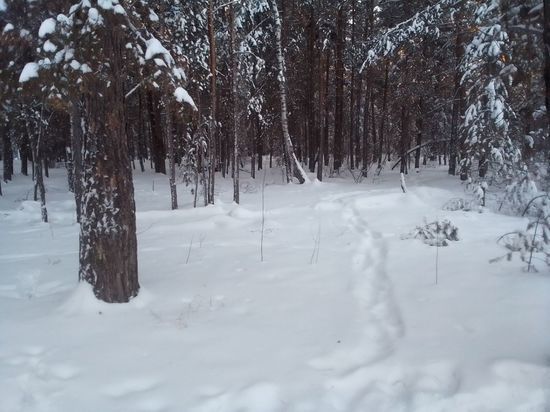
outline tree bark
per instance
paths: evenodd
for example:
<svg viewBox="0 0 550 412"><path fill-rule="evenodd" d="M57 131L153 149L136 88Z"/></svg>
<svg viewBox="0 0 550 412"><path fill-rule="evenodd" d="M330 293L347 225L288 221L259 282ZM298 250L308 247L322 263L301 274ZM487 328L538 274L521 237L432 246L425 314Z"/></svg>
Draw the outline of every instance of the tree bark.
<svg viewBox="0 0 550 412"><path fill-rule="evenodd" d="M84 120L83 153L83 174L82 213L80 227L80 256L79 279L90 283L96 296L105 302L127 302L139 292L134 192L131 163L129 159L124 117L124 98L123 85L124 62L122 54L125 44L120 23L106 20L101 30L96 32L102 47L102 57L110 64L103 67L101 75L94 76L86 80L83 103Z"/></svg>
<svg viewBox="0 0 550 412"><path fill-rule="evenodd" d="M276 47L277 55L278 72L279 94L281 109L281 124L283 135L283 144L285 155L287 159L286 166L287 181L290 182L292 176L296 177L300 184L304 183L308 180L307 176L297 159L294 150L288 127L287 100L286 87L285 68L281 37L282 25L277 5L276 0L272 0L272 10L275 22Z"/></svg>
<svg viewBox="0 0 550 412"><path fill-rule="evenodd" d="M214 204L215 179L217 159L217 91L216 87L217 77L216 38L214 23L214 9L213 0L209 0L208 5L208 22L209 48L210 89L210 106L209 135L209 172L208 195L208 204Z"/></svg>
<svg viewBox="0 0 550 412"><path fill-rule="evenodd" d="M454 77L453 98L451 118L451 130L449 146L449 163L448 174L452 175L456 175L456 168L458 160L458 154L460 118L460 114L462 110L463 103L461 83L461 75L458 67L463 55L463 50L461 29L457 23L456 29L457 33L455 43L455 70Z"/></svg>
<svg viewBox="0 0 550 412"><path fill-rule="evenodd" d="M3 181L7 182L12 180L13 172L13 155L12 144L11 139L9 133L9 126L4 122L0 122L0 131L2 135L2 144L3 176Z"/></svg>
<svg viewBox="0 0 550 412"><path fill-rule="evenodd" d="M401 112L401 132L400 151L401 163L400 168L400 172L406 174L408 173L407 163L406 158L408 157L407 153L409 136L409 109L403 104Z"/></svg>
<svg viewBox="0 0 550 412"><path fill-rule="evenodd" d="M230 47L231 80L231 106L230 110L231 114L231 131L233 143L233 201L238 204L240 203L239 176L239 163L240 159L239 154L239 142L237 130L237 85L238 71L236 43L235 13L233 2L229 6L229 25Z"/></svg>
<svg viewBox="0 0 550 412"><path fill-rule="evenodd" d="M378 157L378 168L380 169L382 166L383 149L385 129L385 123L387 108L388 81L389 73L389 63L386 63L385 68L385 75L383 95L382 109L381 118L381 123L378 136L379 140Z"/></svg>
<svg viewBox="0 0 550 412"><path fill-rule="evenodd" d="M160 99L157 93L149 90L148 95L148 105L150 118L151 138L151 148L153 161L156 173L166 174L166 166L165 162L166 156L166 151L163 139L162 129L161 110Z"/></svg>
<svg viewBox="0 0 550 412"><path fill-rule="evenodd" d="M344 79L344 64L343 57L345 37L345 18L344 5L340 4L338 8L336 23L335 65L335 109L334 132L334 168L337 172L341 168L343 160L343 113L344 105L343 101Z"/></svg>
<svg viewBox="0 0 550 412"><path fill-rule="evenodd" d="M308 64L307 73L306 110L306 124L307 136L306 140L308 148L308 161L310 173L315 171L315 164L318 145L315 136L314 88L315 82L315 45L316 23L314 10L314 6L310 6L310 14L307 29L307 60Z"/></svg>
<svg viewBox="0 0 550 412"><path fill-rule="evenodd" d="M416 123L417 133L416 141L416 145L419 146L415 153L415 169L419 170L420 166L421 147L420 149L420 147L422 143L423 121L423 114L424 116L423 108L423 104L422 99L420 99L419 104L419 116Z"/></svg>
<svg viewBox="0 0 550 412"><path fill-rule="evenodd" d="M172 116L172 112L170 102L170 98L165 98L166 124L166 136L168 148L169 168L169 180L171 203L171 209L174 210L178 209L177 189L176 182L176 166L175 157L173 127Z"/></svg>

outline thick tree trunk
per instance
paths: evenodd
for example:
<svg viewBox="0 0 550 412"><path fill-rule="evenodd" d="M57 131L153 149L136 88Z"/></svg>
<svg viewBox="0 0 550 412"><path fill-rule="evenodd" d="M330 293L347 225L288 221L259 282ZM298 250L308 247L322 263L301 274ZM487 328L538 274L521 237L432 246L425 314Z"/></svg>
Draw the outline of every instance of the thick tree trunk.
<svg viewBox="0 0 550 412"><path fill-rule="evenodd" d="M87 80L84 96L84 125L82 213L80 227L80 258L79 279L92 284L94 293L98 298L107 302L126 302L139 293L135 209L131 164L129 160L124 118L124 95L123 91L124 65L122 54L124 43L119 23L106 21L104 28L100 31L104 57L111 64L103 68L103 73Z"/></svg>
<svg viewBox="0 0 550 412"><path fill-rule="evenodd" d="M289 183L292 176L296 177L301 185L308 180L307 176L297 159L294 150L288 127L287 101L286 88L285 68L281 37L282 25L277 5L276 0L272 0L272 10L275 21L276 46L277 56L278 71L279 95L281 107L281 123L283 135L283 142L284 150L287 160L286 164L287 180Z"/></svg>

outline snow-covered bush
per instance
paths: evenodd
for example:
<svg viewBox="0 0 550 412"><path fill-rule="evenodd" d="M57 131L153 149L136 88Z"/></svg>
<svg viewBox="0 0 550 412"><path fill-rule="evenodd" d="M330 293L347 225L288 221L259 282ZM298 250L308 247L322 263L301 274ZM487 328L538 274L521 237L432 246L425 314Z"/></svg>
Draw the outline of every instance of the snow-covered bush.
<svg viewBox="0 0 550 412"><path fill-rule="evenodd" d="M448 211L456 211L461 210L466 211L470 211L477 208L480 204L475 201L470 199L458 198L452 198L443 205L442 209Z"/></svg>
<svg viewBox="0 0 550 412"><path fill-rule="evenodd" d="M429 223L425 222L424 226L418 226L408 234L402 235L402 239L420 239L425 243L432 246L448 246L448 241L459 241L458 232L458 228L452 224L449 220L445 219L443 220L439 220Z"/></svg>
<svg viewBox="0 0 550 412"><path fill-rule="evenodd" d="M499 210L505 209L514 214L522 214L530 201L537 196L538 192L537 186L535 182L531 177L529 173L526 173L513 180L513 182L507 185L504 196L500 205ZM533 212L533 210L527 212Z"/></svg>
<svg viewBox="0 0 550 412"><path fill-rule="evenodd" d="M527 271L538 271L533 261L541 261L550 267L550 195L546 194L542 194L531 199L525 207L523 214L531 216L529 223L525 229L505 234L497 241L507 249L507 253L503 256L492 260L494 262L505 258L510 261L514 255L519 255L520 259L527 264Z"/></svg>

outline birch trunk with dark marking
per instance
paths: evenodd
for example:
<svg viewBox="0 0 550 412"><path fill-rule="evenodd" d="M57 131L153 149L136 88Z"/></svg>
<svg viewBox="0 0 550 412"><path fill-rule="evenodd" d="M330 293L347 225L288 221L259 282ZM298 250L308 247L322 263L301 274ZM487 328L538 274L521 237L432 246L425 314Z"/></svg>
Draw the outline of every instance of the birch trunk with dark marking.
<svg viewBox="0 0 550 412"><path fill-rule="evenodd" d="M283 135L283 144L285 155L287 160L286 165L286 173L287 181L290 182L292 176L296 177L300 184L305 182L309 179L298 161L294 152L293 144L290 135L288 127L287 100L284 57L283 54L281 33L282 31L282 25L277 5L276 0L271 1L273 15L275 22L276 47L277 57L278 71L279 95L281 107L281 124Z"/></svg>
<svg viewBox="0 0 550 412"><path fill-rule="evenodd" d="M172 112L171 108L170 99L166 97L165 101L166 119L166 137L168 149L169 167L169 181L170 191L171 205L171 209L174 210L178 209L177 191L176 180L176 166L175 157L173 128L172 117Z"/></svg>

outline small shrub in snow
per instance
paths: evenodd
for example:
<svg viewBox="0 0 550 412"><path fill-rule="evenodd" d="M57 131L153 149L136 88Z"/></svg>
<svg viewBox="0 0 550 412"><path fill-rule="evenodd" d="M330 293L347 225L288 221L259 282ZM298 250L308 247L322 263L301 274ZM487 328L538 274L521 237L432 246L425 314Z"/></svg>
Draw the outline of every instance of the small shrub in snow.
<svg viewBox="0 0 550 412"><path fill-rule="evenodd" d="M499 207L499 210L505 209L514 214L522 214L528 204L538 193L537 185L528 173L525 173L508 185L507 185L504 196Z"/></svg>
<svg viewBox="0 0 550 412"><path fill-rule="evenodd" d="M402 236L402 239L420 239L425 243L432 246L448 246L449 241L459 241L458 232L458 228L451 223L450 221L445 219L446 220L437 220L430 223L426 223L422 226L418 226L410 233Z"/></svg>
<svg viewBox="0 0 550 412"><path fill-rule="evenodd" d="M503 256L492 260L492 262L501 260L505 257L510 261L514 255L519 255L520 259L527 264L527 271L537 271L534 261L541 261L550 267L550 197L547 193L535 197L527 204L522 214L532 216L525 230L520 230L503 235L497 242L501 244L509 251Z"/></svg>
<svg viewBox="0 0 550 412"><path fill-rule="evenodd" d="M470 211L479 206L475 201L467 199L459 198L452 198L443 205L442 209L448 211L459 211L457 210Z"/></svg>

